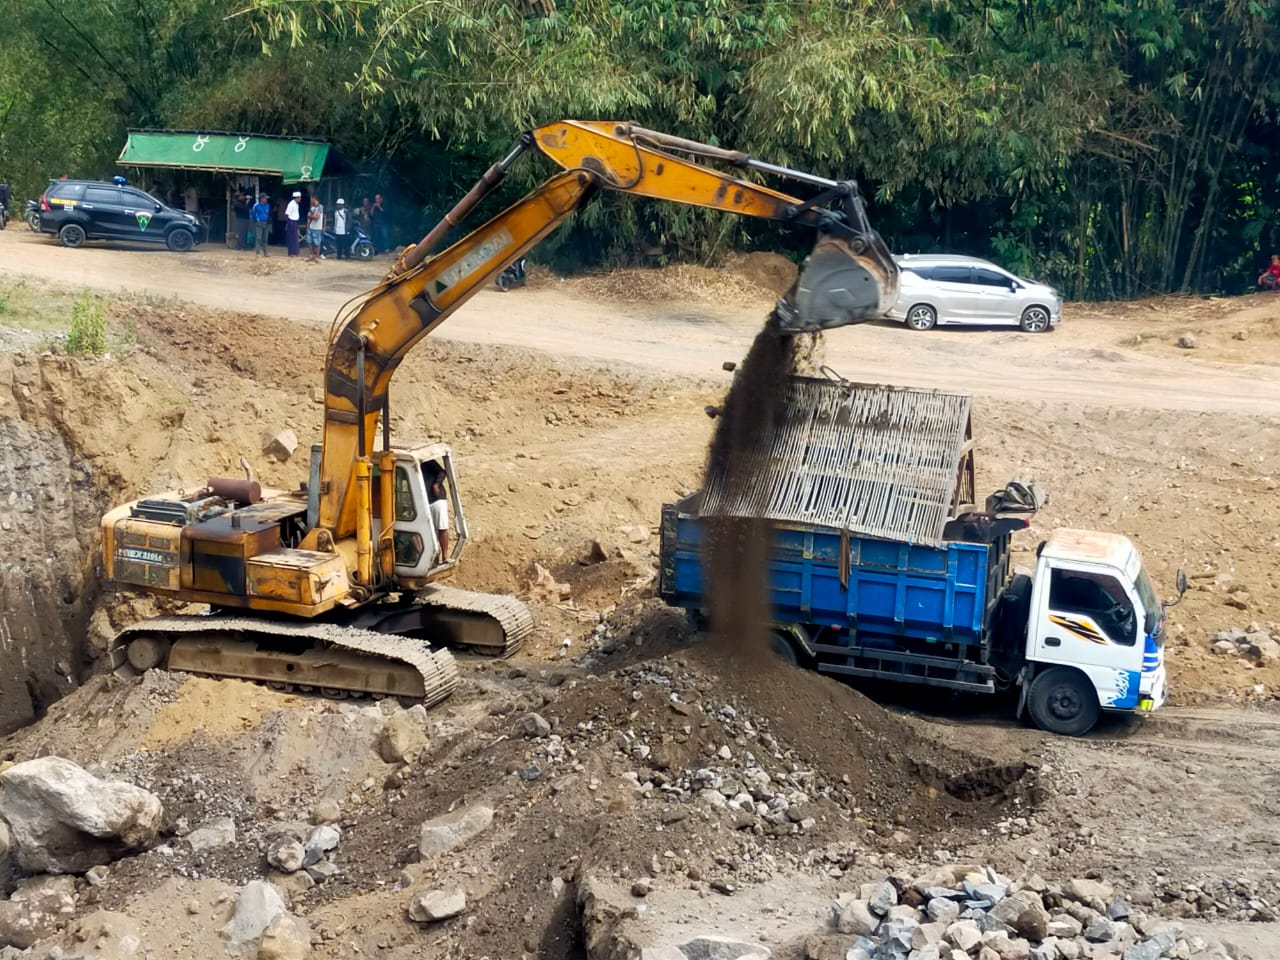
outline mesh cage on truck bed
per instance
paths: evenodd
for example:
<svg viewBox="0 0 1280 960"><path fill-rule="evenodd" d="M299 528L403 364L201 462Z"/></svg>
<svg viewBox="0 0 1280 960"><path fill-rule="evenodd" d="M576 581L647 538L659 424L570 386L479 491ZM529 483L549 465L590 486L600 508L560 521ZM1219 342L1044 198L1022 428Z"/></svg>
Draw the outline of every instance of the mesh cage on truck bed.
<svg viewBox="0 0 1280 960"><path fill-rule="evenodd" d="M970 397L960 394L818 378L792 377L787 385L784 417L769 446L748 467L754 482L733 489L719 473L709 475L699 511L702 515L761 517L775 521L830 526L857 535L937 546L944 542L943 532L948 520L974 508L975 495Z"/></svg>

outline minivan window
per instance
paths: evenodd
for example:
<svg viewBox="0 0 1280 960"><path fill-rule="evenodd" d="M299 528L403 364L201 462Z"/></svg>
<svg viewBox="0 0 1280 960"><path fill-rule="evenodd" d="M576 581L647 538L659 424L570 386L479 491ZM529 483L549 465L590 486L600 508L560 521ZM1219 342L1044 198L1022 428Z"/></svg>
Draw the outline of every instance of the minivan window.
<svg viewBox="0 0 1280 960"><path fill-rule="evenodd" d="M83 197L85 185L81 183L58 183L49 189L48 196L63 199L70 199L77 200Z"/></svg>
<svg viewBox="0 0 1280 960"><path fill-rule="evenodd" d="M108 204L117 205L121 202L119 192L108 188L96 187L90 186L85 189L84 198L86 202L97 204Z"/></svg>
<svg viewBox="0 0 1280 960"><path fill-rule="evenodd" d="M933 268L931 277L934 281L965 283L970 282L970 268L961 266L939 266Z"/></svg>
<svg viewBox="0 0 1280 960"><path fill-rule="evenodd" d="M147 209L153 209L157 201L154 197L137 190L132 189L124 191L126 203L139 205Z"/></svg>
<svg viewBox="0 0 1280 960"><path fill-rule="evenodd" d="M998 272L988 269L974 268L973 273L973 282L980 285L1008 288L1012 282L1010 278Z"/></svg>

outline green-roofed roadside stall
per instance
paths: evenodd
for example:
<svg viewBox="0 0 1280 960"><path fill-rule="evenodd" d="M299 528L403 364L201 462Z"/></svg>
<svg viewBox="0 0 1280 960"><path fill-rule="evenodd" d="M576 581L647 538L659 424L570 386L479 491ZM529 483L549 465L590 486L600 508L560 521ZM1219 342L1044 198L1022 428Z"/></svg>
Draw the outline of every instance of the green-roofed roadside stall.
<svg viewBox="0 0 1280 960"><path fill-rule="evenodd" d="M151 182L141 186L177 206L196 204L212 241L222 232L229 246L234 244L233 206L236 190L244 189L256 199L259 193L268 192L273 203L273 220L276 202L288 201L284 187L296 187L308 195L318 193L329 210L337 184L333 180L350 178L354 171L324 139L238 133L139 129L128 131L128 137L117 164L139 170L139 176Z"/></svg>

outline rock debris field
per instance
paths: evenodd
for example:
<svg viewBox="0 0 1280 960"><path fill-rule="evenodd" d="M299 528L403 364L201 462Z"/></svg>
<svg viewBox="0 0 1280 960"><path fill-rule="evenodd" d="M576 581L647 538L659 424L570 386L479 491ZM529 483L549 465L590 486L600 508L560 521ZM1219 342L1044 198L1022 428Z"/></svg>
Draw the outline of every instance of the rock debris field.
<svg viewBox="0 0 1280 960"><path fill-rule="evenodd" d="M521 595L535 606L537 631L512 661L460 656L460 690L440 707L323 698L156 670L129 679L104 672L100 656L113 630L157 608L93 583L95 520L109 503L209 476L234 474L244 454L267 485L295 485L321 421L314 390L324 337L303 323L119 296L110 305L111 324L134 338L102 360L74 360L12 330L0 342L0 512L9 552L0 575L4 655L32 672L5 669L0 744L0 960L169 958L567 960L1135 960L1280 957L1280 727L1278 411L1186 413L1151 397L1133 405L974 393L979 489L1022 475L1050 490L1051 502L1014 545L1023 564L1049 529L1062 524L1119 530L1137 541L1163 594L1181 566L1193 585L1170 619L1171 705L1142 724L1110 720L1082 741L1047 737L1016 722L1012 705L859 689L695 635L655 594L660 506L697 489L728 375L680 376L433 338L403 364L391 397L395 433L453 442L472 534L458 585ZM872 327L868 340L896 335L905 357L1009 348L1067 369L1081 351L1107 391L1109 354L1203 367L1274 363L1277 324L1250 299L1236 308L1174 303L1166 320L1135 304L1101 320L1094 306L1047 338L918 336ZM708 304L652 305L655 320L702 311L712 330L738 323ZM1246 328L1252 356L1231 354ZM565 311L591 306L568 291Z"/></svg>

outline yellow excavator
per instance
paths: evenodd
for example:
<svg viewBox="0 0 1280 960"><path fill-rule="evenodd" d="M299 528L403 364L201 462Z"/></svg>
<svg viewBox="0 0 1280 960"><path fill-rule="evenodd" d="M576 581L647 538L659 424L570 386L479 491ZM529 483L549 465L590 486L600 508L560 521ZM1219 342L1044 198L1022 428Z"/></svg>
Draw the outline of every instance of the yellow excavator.
<svg viewBox="0 0 1280 960"><path fill-rule="evenodd" d="M789 332L815 331L880 317L896 297L899 272L887 248L869 225L855 182L838 182L761 162L746 155L623 123L562 121L529 130L419 243L406 249L380 283L345 306L333 323L325 365L323 442L313 447L309 479L295 491L264 489L249 477L211 479L198 488L173 491L123 504L104 516L101 527L105 577L117 586L210 608L208 613L164 615L121 630L112 649L114 667L139 671L155 667L259 681L283 689L315 690L329 696L395 696L433 704L449 697L458 679L453 657L442 645L508 657L534 627L530 609L512 597L464 591L444 584L455 571L469 537L451 449L443 443L393 446L389 426L389 384L404 356L443 321L602 189L763 218L815 231L818 239L791 291L777 305L778 324ZM564 169L444 250L436 251L447 235L499 184L518 157L537 151ZM803 200L709 166L708 161L798 181L818 192Z"/></svg>

